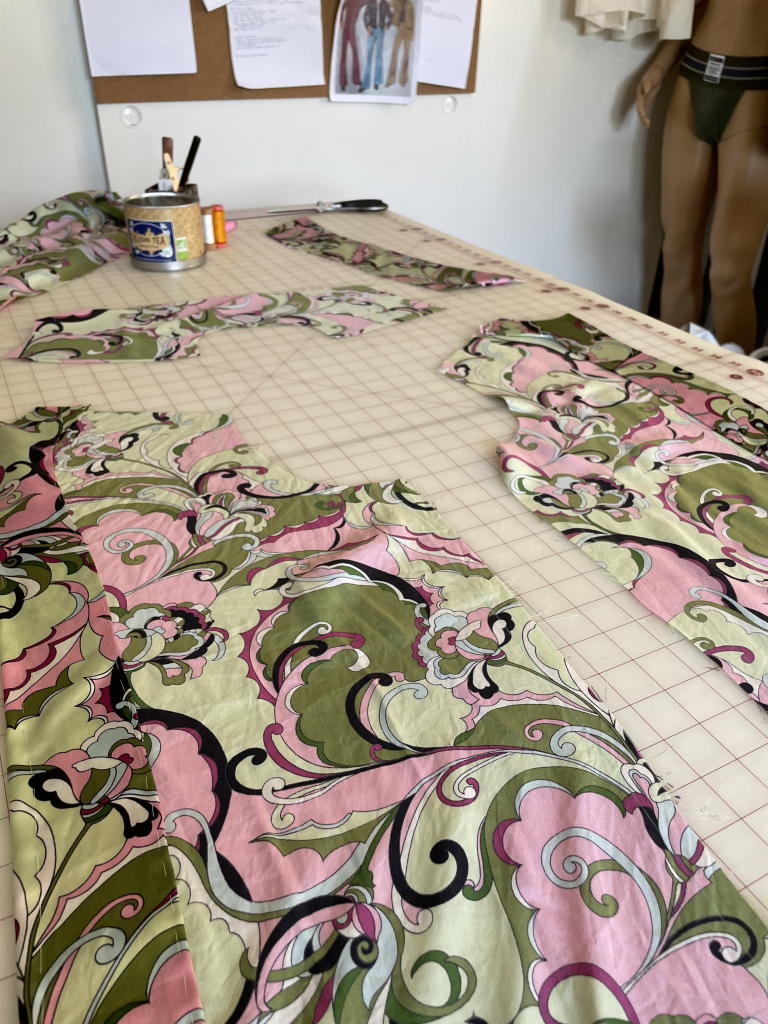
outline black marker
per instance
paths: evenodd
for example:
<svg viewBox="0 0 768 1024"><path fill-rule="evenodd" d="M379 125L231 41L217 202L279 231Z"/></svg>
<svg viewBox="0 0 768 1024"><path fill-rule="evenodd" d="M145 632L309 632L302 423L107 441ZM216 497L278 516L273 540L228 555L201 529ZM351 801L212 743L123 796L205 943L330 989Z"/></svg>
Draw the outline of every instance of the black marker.
<svg viewBox="0 0 768 1024"><path fill-rule="evenodd" d="M186 187L188 183L201 140L200 136L194 136L186 159L179 185L179 191L183 191Z"/></svg>

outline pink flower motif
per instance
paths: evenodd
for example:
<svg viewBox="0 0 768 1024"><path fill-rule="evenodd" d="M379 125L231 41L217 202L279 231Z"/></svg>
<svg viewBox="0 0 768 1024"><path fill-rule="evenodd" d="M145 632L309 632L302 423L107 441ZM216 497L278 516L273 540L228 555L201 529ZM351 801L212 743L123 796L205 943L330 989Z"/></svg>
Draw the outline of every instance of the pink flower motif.
<svg viewBox="0 0 768 1024"><path fill-rule="evenodd" d="M184 682L187 677L196 678L200 676L209 659L222 656L227 638L225 631L214 628L210 611L202 605L179 603L165 606L150 604L136 605L116 612L115 636L121 646L121 656L128 671L134 671L150 663L160 670L166 682Z"/></svg>
<svg viewBox="0 0 768 1024"><path fill-rule="evenodd" d="M41 239L41 244L45 244L45 239L60 240L77 237L90 233L86 224L71 215L65 215L59 218L47 220L37 236Z"/></svg>
<svg viewBox="0 0 768 1024"><path fill-rule="evenodd" d="M130 767L132 771L143 769L149 764L149 758L146 748L142 742L141 744L131 743L123 743L118 745L111 750L111 757L122 762Z"/></svg>
<svg viewBox="0 0 768 1024"><path fill-rule="evenodd" d="M177 623L173 620L165 616L159 618L150 620L147 625L150 630L158 632L166 639L173 639L178 633Z"/></svg>
<svg viewBox="0 0 768 1024"><path fill-rule="evenodd" d="M442 651L447 654L453 654L457 652L456 641L458 634L458 630L445 630L436 638L436 646Z"/></svg>
<svg viewBox="0 0 768 1024"><path fill-rule="evenodd" d="M414 644L414 654L426 668L426 678L429 683L453 689L467 681L470 691L484 697L490 697L499 690L489 674L491 666L506 664L503 646L509 638L508 631L509 624L504 616L493 615L489 608L475 610L469 614L442 608L432 614L419 638Z"/></svg>
<svg viewBox="0 0 768 1024"><path fill-rule="evenodd" d="M89 825L102 821L115 809L122 818L125 838L149 836L159 821L159 811L156 805L157 797L151 773L151 765L157 753L157 741L134 730L122 722L108 722L78 748L56 754L30 776L29 784L38 800L49 802L58 809L79 808L82 821Z"/></svg>

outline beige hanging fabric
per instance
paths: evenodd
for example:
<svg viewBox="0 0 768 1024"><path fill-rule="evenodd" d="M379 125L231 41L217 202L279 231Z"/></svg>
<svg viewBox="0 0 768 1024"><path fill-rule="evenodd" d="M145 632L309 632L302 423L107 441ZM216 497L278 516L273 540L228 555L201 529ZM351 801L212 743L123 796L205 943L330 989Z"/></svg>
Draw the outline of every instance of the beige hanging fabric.
<svg viewBox="0 0 768 1024"><path fill-rule="evenodd" d="M641 34L658 31L660 40L691 38L695 0L576 0L575 14L584 20L584 32L589 35L608 30L614 40L626 40Z"/></svg>

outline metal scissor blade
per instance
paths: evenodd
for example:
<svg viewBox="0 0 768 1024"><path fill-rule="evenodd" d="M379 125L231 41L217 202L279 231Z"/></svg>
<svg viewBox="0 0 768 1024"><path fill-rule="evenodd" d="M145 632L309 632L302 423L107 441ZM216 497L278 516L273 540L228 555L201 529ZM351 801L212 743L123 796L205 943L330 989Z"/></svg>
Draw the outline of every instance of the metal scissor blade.
<svg viewBox="0 0 768 1024"><path fill-rule="evenodd" d="M303 205L276 207L258 208L252 208L233 210L226 209L226 217L230 220L236 220L262 218L291 214L323 212L318 210L318 204L312 204L310 205Z"/></svg>
<svg viewBox="0 0 768 1024"><path fill-rule="evenodd" d="M226 217L231 220L263 218L304 213L347 212L385 212L389 207L380 200L361 200L330 202L319 201L311 204L290 205L261 208L251 208L235 210L226 209Z"/></svg>

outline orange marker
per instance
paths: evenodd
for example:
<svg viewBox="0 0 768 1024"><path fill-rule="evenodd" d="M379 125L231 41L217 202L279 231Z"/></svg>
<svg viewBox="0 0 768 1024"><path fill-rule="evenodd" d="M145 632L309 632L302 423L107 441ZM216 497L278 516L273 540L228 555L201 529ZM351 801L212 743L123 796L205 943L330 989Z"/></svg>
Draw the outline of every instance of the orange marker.
<svg viewBox="0 0 768 1024"><path fill-rule="evenodd" d="M211 205L211 210L213 218L213 223L215 242L217 248L222 248L227 247L227 236L224 209L221 204Z"/></svg>

